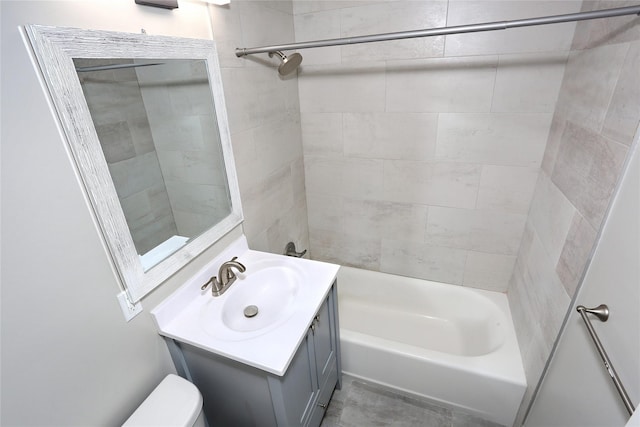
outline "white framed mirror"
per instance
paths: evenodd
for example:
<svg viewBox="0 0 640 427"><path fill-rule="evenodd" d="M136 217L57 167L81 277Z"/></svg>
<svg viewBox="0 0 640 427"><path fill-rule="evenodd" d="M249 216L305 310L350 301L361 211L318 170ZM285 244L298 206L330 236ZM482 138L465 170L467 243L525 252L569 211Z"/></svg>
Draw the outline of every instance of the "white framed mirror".
<svg viewBox="0 0 640 427"><path fill-rule="evenodd" d="M30 25L25 28L77 167L92 205L114 265L131 302L136 302L239 224L243 219L216 48L214 41L69 28Z"/></svg>

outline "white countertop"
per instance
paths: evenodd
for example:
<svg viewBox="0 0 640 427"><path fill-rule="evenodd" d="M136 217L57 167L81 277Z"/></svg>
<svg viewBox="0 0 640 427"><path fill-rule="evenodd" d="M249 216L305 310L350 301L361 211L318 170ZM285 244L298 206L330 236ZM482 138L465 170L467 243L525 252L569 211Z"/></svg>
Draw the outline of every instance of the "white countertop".
<svg viewBox="0 0 640 427"><path fill-rule="evenodd" d="M158 306L151 311L160 334L228 358L280 376L284 375L294 354L307 332L316 313L324 301L336 277L339 265L249 250L244 235L228 247L217 257ZM225 302L241 289L244 278L250 279L253 267L281 265L294 270L300 281L295 300L277 322L260 330L248 332L239 332L226 328L221 320L221 312ZM246 268L246 272L238 274L238 278L222 296L212 297L210 287L203 291L199 288L213 276L217 276L220 265L235 256Z"/></svg>

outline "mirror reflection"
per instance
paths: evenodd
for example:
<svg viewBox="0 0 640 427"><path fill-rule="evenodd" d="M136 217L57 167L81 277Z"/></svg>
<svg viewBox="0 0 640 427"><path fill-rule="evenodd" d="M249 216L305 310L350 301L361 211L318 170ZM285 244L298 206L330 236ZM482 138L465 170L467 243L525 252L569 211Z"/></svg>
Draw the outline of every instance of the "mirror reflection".
<svg viewBox="0 0 640 427"><path fill-rule="evenodd" d="M206 60L148 59L103 59L73 58L76 70L120 204L144 270L148 270L229 215L232 207L214 105L209 84Z"/></svg>

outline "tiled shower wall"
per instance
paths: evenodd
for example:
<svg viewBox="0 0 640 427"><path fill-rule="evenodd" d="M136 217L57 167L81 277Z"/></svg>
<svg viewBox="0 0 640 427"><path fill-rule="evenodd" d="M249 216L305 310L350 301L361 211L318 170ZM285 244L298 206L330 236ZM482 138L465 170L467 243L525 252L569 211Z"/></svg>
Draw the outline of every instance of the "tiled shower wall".
<svg viewBox="0 0 640 427"><path fill-rule="evenodd" d="M116 70L108 70L86 73L78 73L103 151L137 250L141 255L172 236L178 234L167 190L163 182L163 177L135 68ZM94 59L86 63L80 59L75 61L76 66L95 65L100 64Z"/></svg>
<svg viewBox="0 0 640 427"><path fill-rule="evenodd" d="M210 6L213 36L218 48L233 148L238 176L245 220L242 226L252 249L283 253L287 241L294 241L299 248L309 248L306 204L297 77L279 78L276 68L279 61L264 54L237 59L233 50L238 47L250 47L285 42L294 39L292 1L255 1L233 0L229 6Z"/></svg>
<svg viewBox="0 0 640 427"><path fill-rule="evenodd" d="M225 169L211 92L208 86L208 76L204 61L165 61L162 66L140 67L136 69L141 92L145 105L153 139L164 182L179 236L196 237L229 214L232 208L226 180Z"/></svg>
<svg viewBox="0 0 640 427"><path fill-rule="evenodd" d="M539 176L514 273L509 286L508 295L529 384L520 416L522 418L552 347L567 309L579 283L609 205L640 120L640 27L636 16L578 23L576 30L549 136L541 172ZM633 5L638 2L598 1L583 4L584 11Z"/></svg>
<svg viewBox="0 0 640 427"><path fill-rule="evenodd" d="M544 27L304 50L305 58L298 77L311 251L313 258L357 267L506 292L528 216L575 27L575 23ZM325 1L294 1L296 41L313 40L578 12L580 1Z"/></svg>

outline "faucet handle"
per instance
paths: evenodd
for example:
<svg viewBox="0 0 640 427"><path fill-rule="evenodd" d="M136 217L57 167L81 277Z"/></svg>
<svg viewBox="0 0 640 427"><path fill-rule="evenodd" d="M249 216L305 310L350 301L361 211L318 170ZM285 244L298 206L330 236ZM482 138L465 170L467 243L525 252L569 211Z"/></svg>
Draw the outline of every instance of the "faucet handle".
<svg viewBox="0 0 640 427"><path fill-rule="evenodd" d="M211 283L212 287L217 281L217 277L216 276L212 276L206 283L202 285L200 289L203 290L205 290Z"/></svg>
<svg viewBox="0 0 640 427"><path fill-rule="evenodd" d="M295 244L292 242L288 242L285 248L285 255L295 257L302 257L306 254L307 250L306 249L301 252L297 252Z"/></svg>

